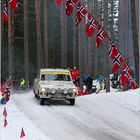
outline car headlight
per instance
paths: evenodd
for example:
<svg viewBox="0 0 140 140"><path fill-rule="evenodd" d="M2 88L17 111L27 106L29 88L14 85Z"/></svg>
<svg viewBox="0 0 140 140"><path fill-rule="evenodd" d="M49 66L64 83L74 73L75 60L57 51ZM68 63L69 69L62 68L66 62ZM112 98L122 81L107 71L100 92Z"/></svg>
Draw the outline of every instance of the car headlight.
<svg viewBox="0 0 140 140"><path fill-rule="evenodd" d="M51 89L50 93L51 92L53 94L57 93L56 92L56 89Z"/></svg>
<svg viewBox="0 0 140 140"><path fill-rule="evenodd" d="M45 92L45 88L41 88L41 91L44 92Z"/></svg>
<svg viewBox="0 0 140 140"><path fill-rule="evenodd" d="M68 93L68 90L67 89L63 89L63 93L66 94Z"/></svg>
<svg viewBox="0 0 140 140"><path fill-rule="evenodd" d="M73 89L73 92L76 93L77 91L77 89Z"/></svg>

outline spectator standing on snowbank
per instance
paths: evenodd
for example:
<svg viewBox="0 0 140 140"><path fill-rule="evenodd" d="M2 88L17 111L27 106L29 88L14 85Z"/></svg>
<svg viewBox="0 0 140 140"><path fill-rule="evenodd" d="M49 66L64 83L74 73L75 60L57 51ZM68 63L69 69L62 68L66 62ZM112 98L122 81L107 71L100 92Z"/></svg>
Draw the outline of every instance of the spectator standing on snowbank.
<svg viewBox="0 0 140 140"><path fill-rule="evenodd" d="M20 87L21 89L25 89L25 80L22 78L20 82Z"/></svg>
<svg viewBox="0 0 140 140"><path fill-rule="evenodd" d="M74 84L77 86L79 86L79 79L80 73L76 67L73 67L75 68L70 70L73 81L74 79Z"/></svg>
<svg viewBox="0 0 140 140"><path fill-rule="evenodd" d="M102 75L100 74L97 81L99 82L100 86L100 90L104 89L103 88L103 85L104 79Z"/></svg>
<svg viewBox="0 0 140 140"><path fill-rule="evenodd" d="M90 94L92 91L92 86L93 80L92 75L89 75L87 79L86 80L86 88L88 93Z"/></svg>

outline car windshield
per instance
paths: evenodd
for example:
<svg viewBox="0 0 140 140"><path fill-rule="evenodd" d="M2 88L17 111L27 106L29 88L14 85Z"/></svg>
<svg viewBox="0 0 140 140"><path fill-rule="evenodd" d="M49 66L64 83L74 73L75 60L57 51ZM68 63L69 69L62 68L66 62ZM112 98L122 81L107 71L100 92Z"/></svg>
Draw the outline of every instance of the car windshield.
<svg viewBox="0 0 140 140"><path fill-rule="evenodd" d="M41 76L41 80L44 81L50 81L48 80L55 81L71 81L70 76L71 75L63 74L42 74Z"/></svg>

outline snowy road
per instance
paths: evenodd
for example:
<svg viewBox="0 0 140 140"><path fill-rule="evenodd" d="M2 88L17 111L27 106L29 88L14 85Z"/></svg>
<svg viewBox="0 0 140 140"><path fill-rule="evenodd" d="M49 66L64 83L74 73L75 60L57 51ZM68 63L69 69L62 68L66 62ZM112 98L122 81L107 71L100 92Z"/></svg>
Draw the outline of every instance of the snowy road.
<svg viewBox="0 0 140 140"><path fill-rule="evenodd" d="M139 96L140 95L136 94L137 98L130 93L126 94L119 96L121 95L114 93L115 94L108 93L110 94L101 93L97 95L93 94L87 96L77 97L75 106L70 106L68 102L62 101L58 101L47 103L43 106L39 106L39 101L35 99L33 93L29 92L24 94L23 93L13 94L12 99L20 111L31 120L34 125L38 128L47 136L52 140L110 140L140 140L139 132L140 128L139 123L140 112L139 107Z"/></svg>

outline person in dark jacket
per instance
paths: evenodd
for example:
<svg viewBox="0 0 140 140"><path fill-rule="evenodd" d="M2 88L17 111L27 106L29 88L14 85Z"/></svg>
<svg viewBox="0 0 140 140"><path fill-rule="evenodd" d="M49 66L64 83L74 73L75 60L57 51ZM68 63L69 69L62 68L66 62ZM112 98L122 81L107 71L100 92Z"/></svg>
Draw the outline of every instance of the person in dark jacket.
<svg viewBox="0 0 140 140"><path fill-rule="evenodd" d="M86 88L88 93L91 93L92 91L92 84L93 82L92 75L89 75L86 80Z"/></svg>

